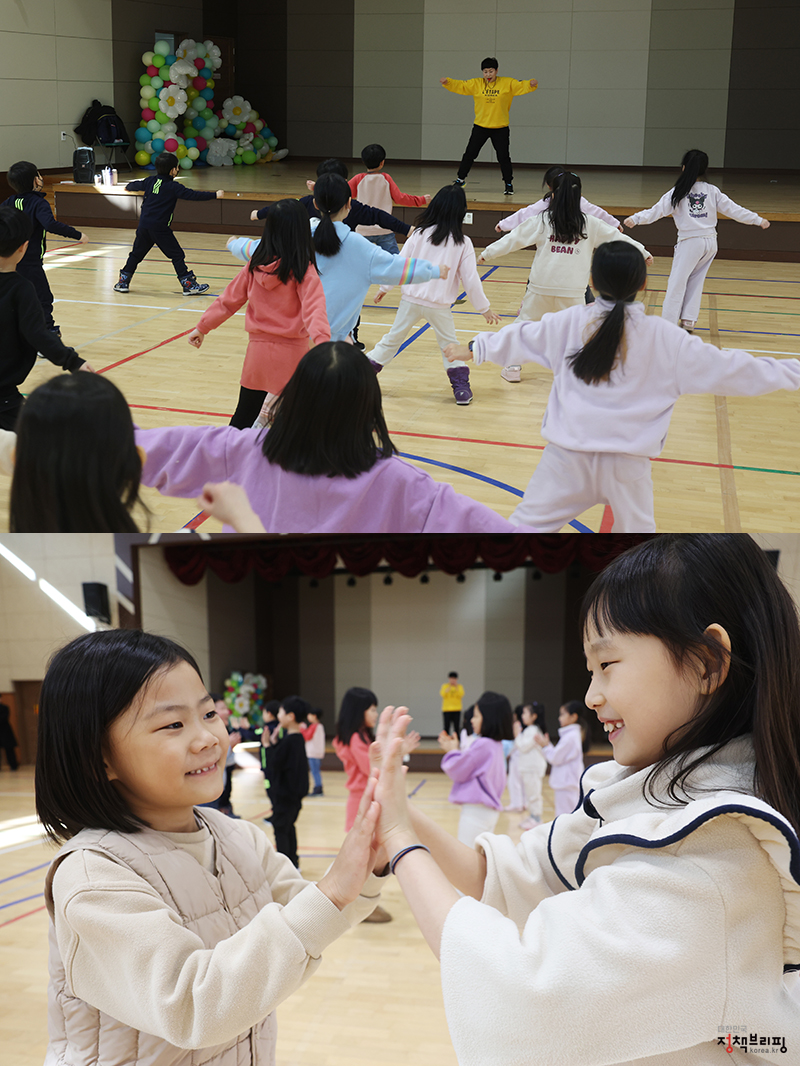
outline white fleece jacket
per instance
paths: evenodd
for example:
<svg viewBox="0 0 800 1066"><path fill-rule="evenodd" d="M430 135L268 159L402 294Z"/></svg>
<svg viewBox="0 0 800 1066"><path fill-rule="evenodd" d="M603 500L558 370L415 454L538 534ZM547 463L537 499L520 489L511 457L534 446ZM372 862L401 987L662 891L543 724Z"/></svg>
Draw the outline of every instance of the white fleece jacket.
<svg viewBox="0 0 800 1066"><path fill-rule="evenodd" d="M736 1049L727 1053L725 1027L785 1040L787 1051L778 1055L786 1066L800 1062L800 846L790 823L753 794L754 755L750 736L732 741L693 774L699 791L680 797L681 806L649 805L642 792L647 770L635 771L610 761L588 768L583 779L584 802L576 811L525 833L516 848L506 835L481 834L475 844L487 857L487 877L481 902L465 896L448 913L441 941L442 984L449 1028L460 1066L716 1066L752 1066L753 1054Z"/></svg>
<svg viewBox="0 0 800 1066"><path fill-rule="evenodd" d="M486 262L492 262L503 256L531 245L538 246L529 276L529 288L534 292L544 295L577 297L583 295L589 279L593 251L601 244L613 240L622 240L634 245L645 258L649 255L645 247L590 214L585 216L587 238L570 245L553 240L549 214L544 213L535 216L523 222L504 237L489 245L481 254Z"/></svg>
<svg viewBox="0 0 800 1066"><path fill-rule="evenodd" d="M420 259L442 266L447 265L450 269L447 279L438 278L428 282L401 286L403 299L416 304L436 308L449 308L456 300L459 290L463 287L474 309L482 313L489 309L490 304L482 288L472 241L466 235L462 244L456 244L451 236L442 244L434 245L430 240L435 228L428 227L422 230L416 230L408 237L400 251L401 256ZM391 291L392 285L381 285L381 291Z"/></svg>
<svg viewBox="0 0 800 1066"><path fill-rule="evenodd" d="M738 205L716 187L705 182L696 182L687 195L674 208L671 202L672 188L654 206L630 216L636 226L650 224L663 217L672 215L678 230L678 242L696 236L706 237L715 236L718 213L741 223L751 225L760 225L763 220L761 216Z"/></svg>
<svg viewBox="0 0 800 1066"><path fill-rule="evenodd" d="M524 221L542 214L549 207L550 199L542 199L523 208L499 221L498 225L502 231L508 232L520 225ZM580 208L583 213L593 215L613 228L618 228L619 222L615 217L582 197L580 201Z"/></svg>
<svg viewBox="0 0 800 1066"><path fill-rule="evenodd" d="M612 369L609 380L592 386L575 376L568 361L598 328L600 316L611 309L611 303L599 298L594 304L577 306L543 317L541 321L512 323L495 333L481 333L474 339L473 356L476 364L491 361L502 366L536 362L552 370L554 378L541 429L542 438L572 451L609 452L654 457L663 449L674 405L681 395L710 393L715 395L754 396L780 389L800 389L800 360L756 357L745 351L720 350L658 316L647 316L641 302L627 305L624 336L626 351L624 362Z"/></svg>

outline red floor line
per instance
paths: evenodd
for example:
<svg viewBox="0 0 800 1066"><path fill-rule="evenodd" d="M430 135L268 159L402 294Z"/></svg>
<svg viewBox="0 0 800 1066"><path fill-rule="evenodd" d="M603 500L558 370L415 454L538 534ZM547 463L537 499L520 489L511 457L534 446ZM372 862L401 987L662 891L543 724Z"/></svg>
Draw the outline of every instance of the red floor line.
<svg viewBox="0 0 800 1066"><path fill-rule="evenodd" d="M191 328L165 340L150 348L134 354L108 366L104 367L97 372L102 374L109 370L124 364L142 355L146 354L187 335L193 331L194 327Z"/></svg>
<svg viewBox="0 0 800 1066"><path fill-rule="evenodd" d="M609 505L605 505L604 511L599 531L601 533L610 533L613 527L614 519L613 511Z"/></svg>
<svg viewBox="0 0 800 1066"><path fill-rule="evenodd" d="M46 909L46 904L34 909L34 910L27 912L4 922L0 923L0 927L7 925L22 919L23 918L39 912L40 911Z"/></svg>
<svg viewBox="0 0 800 1066"><path fill-rule="evenodd" d="M232 413L228 413L200 411L159 406L136 404L129 404L130 408L160 411L168 411L176 413L183 413L223 418L230 419Z"/></svg>

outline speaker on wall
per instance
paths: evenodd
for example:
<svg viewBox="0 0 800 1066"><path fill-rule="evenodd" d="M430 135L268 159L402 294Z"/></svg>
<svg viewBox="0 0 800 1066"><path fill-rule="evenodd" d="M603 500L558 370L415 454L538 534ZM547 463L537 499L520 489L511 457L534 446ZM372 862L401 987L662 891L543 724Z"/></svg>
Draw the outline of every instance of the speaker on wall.
<svg viewBox="0 0 800 1066"><path fill-rule="evenodd" d="M111 620L109 605L108 589L106 585L101 583L83 583L84 610L89 617L96 618L102 622L109 624Z"/></svg>
<svg viewBox="0 0 800 1066"><path fill-rule="evenodd" d="M76 149L73 154L73 178L76 183L93 184L95 168L94 152L91 147L82 147Z"/></svg>

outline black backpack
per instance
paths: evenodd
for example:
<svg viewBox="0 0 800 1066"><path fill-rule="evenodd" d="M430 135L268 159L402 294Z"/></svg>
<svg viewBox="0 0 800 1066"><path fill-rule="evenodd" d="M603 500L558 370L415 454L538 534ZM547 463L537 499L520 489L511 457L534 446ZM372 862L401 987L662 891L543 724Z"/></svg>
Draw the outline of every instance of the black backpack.
<svg viewBox="0 0 800 1066"><path fill-rule="evenodd" d="M91 105L85 112L79 124L74 131L86 145L92 146L96 139L103 143L113 143L117 142L130 143L123 123L112 106L108 105L103 105L97 100L93 100Z"/></svg>
<svg viewBox="0 0 800 1066"><path fill-rule="evenodd" d="M98 120L97 127L97 138L101 144L122 143L129 143L124 125L118 115L114 112L102 115Z"/></svg>

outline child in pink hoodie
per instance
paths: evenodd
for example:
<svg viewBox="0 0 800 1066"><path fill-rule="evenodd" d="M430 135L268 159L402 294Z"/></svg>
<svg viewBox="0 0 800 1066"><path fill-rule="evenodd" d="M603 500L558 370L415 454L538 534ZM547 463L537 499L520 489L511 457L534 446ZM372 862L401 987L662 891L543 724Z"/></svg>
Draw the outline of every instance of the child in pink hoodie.
<svg viewBox="0 0 800 1066"><path fill-rule="evenodd" d="M571 813L577 806L580 793L580 781L584 771L583 752L583 737L586 724L580 715L582 704L578 701L571 701L561 706L559 713L559 739L556 745L551 744L548 734L535 736L535 741L543 749L543 753L551 767L550 782L555 797L555 816Z"/></svg>
<svg viewBox="0 0 800 1066"><path fill-rule="evenodd" d="M306 211L298 201L287 199L276 203L266 219L262 239L249 261L203 315L188 337L188 342L199 349L206 334L221 324L247 303L245 325L249 340L241 377L239 402L230 423L241 430L253 426L267 396L278 397L309 347L331 339L324 293L316 267L315 254Z"/></svg>
<svg viewBox="0 0 800 1066"><path fill-rule="evenodd" d="M465 750L460 750L459 740L443 731L437 739L445 754L441 762L441 768L454 782L449 797L450 802L461 806L458 834L458 840L472 847L479 833L493 832L503 806L501 798L506 786L506 772L502 741L513 739L513 716L510 704L506 696L487 690L473 707L472 726L475 739Z"/></svg>

